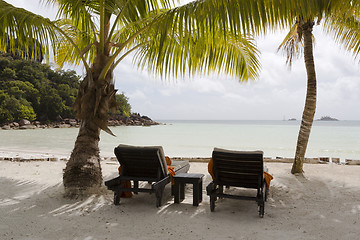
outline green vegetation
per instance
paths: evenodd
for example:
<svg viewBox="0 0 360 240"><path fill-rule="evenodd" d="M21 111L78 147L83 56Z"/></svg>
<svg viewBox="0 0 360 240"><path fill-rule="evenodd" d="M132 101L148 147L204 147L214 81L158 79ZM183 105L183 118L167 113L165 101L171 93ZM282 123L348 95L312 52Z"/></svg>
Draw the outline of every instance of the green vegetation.
<svg viewBox="0 0 360 240"><path fill-rule="evenodd" d="M42 122L56 121L58 116L65 118L75 118L75 113L72 108L74 102L77 94L80 80L75 71L54 71L48 66L35 61L24 60L13 54L0 54L0 124L25 119L31 121L38 120ZM129 117L131 113L131 107L125 94L121 93L116 95L116 100L118 104L115 113Z"/></svg>
<svg viewBox="0 0 360 240"><path fill-rule="evenodd" d="M4 54L0 54L0 123L4 123L14 121L18 121L22 119L26 119L31 121L38 120L43 122L48 121L55 121L58 116L65 118L74 118L75 114L71 107L74 103L79 85L79 76L77 76L75 71L54 71L48 66L35 61L30 61L17 58L15 55Z"/></svg>
<svg viewBox="0 0 360 240"><path fill-rule="evenodd" d="M124 95L126 94L122 93L116 95L116 100L118 104L116 111L117 114L122 114L126 117L130 117L131 111L131 106L128 102L129 98Z"/></svg>

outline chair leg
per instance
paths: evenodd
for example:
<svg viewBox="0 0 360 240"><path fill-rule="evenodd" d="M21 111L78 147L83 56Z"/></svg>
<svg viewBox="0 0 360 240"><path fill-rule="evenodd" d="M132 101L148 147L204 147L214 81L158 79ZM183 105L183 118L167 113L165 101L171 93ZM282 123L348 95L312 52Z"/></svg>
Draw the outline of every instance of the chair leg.
<svg viewBox="0 0 360 240"><path fill-rule="evenodd" d="M259 194L260 192L259 196L260 195L258 199L259 213L259 215L262 219L264 216L264 210L266 198L266 186L264 186L261 190L260 188Z"/></svg>
<svg viewBox="0 0 360 240"><path fill-rule="evenodd" d="M115 192L114 193L114 205L119 205L120 203L120 197L121 193Z"/></svg>
<svg viewBox="0 0 360 240"><path fill-rule="evenodd" d="M224 186L223 185L219 185L219 190L218 188L219 194L223 194L224 190ZM222 199L224 198L220 196L219 198Z"/></svg>
<svg viewBox="0 0 360 240"><path fill-rule="evenodd" d="M265 191L265 202L266 202L268 197L269 191L269 190L266 186Z"/></svg>
<svg viewBox="0 0 360 240"><path fill-rule="evenodd" d="M156 207L160 207L162 202L162 196L165 186L158 188L155 193L156 197Z"/></svg>
<svg viewBox="0 0 360 240"><path fill-rule="evenodd" d="M210 208L211 212L214 212L215 208L215 206L216 196L214 195L210 195Z"/></svg>
<svg viewBox="0 0 360 240"><path fill-rule="evenodd" d="M219 185L219 193L222 194L223 194L224 188L224 186L223 185Z"/></svg>
<svg viewBox="0 0 360 240"><path fill-rule="evenodd" d="M139 187L139 181L133 181L134 185L134 189L138 189ZM138 192L136 191L134 191L134 194L138 194Z"/></svg>
<svg viewBox="0 0 360 240"><path fill-rule="evenodd" d="M262 219L264 216L264 203L262 203L264 202L260 203L259 210L259 215Z"/></svg>

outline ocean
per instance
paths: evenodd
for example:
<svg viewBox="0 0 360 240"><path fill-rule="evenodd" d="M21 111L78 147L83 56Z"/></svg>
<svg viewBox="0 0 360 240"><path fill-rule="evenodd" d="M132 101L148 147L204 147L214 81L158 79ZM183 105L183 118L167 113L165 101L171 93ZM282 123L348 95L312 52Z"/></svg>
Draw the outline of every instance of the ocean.
<svg viewBox="0 0 360 240"><path fill-rule="evenodd" d="M262 150L265 157L294 157L298 133L300 126L300 121L250 121L246 120L232 121L182 121L157 120L161 125L148 127L134 126L119 126L110 128L117 137L110 136L104 132L101 133L100 148L101 157L114 157L113 150L118 144L143 145L158 145L163 146L165 154L171 157L210 157L214 147L236 150ZM55 128L53 129L18 130L0 130L0 155L9 152L29 155L44 154L68 157L72 150L78 132L78 128ZM360 121L314 121L305 157L322 157L339 158L342 162L346 159L360 159Z"/></svg>

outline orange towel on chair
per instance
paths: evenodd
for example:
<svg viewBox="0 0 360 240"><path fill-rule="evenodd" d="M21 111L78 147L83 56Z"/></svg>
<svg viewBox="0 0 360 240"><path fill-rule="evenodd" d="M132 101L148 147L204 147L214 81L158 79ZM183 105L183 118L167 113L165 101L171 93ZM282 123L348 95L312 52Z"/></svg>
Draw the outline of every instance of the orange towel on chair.
<svg viewBox="0 0 360 240"><path fill-rule="evenodd" d="M169 166L171 165L171 159L167 156L165 156L166 161L168 170L170 177L172 186L174 183L174 178L173 178L176 174L174 170L174 167Z"/></svg>
<svg viewBox="0 0 360 240"><path fill-rule="evenodd" d="M131 193L133 192L122 192L120 196L120 197L125 198L131 198L133 194ZM130 180L126 181L125 180L123 187L126 188L131 188L131 184ZM121 166L119 166L118 171L119 171L119 175L121 175Z"/></svg>
<svg viewBox="0 0 360 240"><path fill-rule="evenodd" d="M270 185L270 182L273 178L273 176L268 173L264 171L264 177L266 184L267 189L269 189ZM215 177L213 171L213 161L211 157L210 160L208 164L208 171L214 181L214 179Z"/></svg>
<svg viewBox="0 0 360 240"><path fill-rule="evenodd" d="M214 179L215 177L213 171L213 161L211 157L210 160L208 164L208 171L214 181Z"/></svg>
<svg viewBox="0 0 360 240"><path fill-rule="evenodd" d="M264 171L264 177L266 184L267 189L269 189L270 185L270 182L273 178L273 176L268 173Z"/></svg>

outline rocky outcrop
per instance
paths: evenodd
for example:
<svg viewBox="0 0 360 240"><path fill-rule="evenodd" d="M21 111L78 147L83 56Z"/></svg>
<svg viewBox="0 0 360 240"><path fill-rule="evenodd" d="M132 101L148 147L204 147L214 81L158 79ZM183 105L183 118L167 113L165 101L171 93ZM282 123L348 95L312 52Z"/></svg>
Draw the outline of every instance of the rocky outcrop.
<svg viewBox="0 0 360 240"><path fill-rule="evenodd" d="M133 113L135 114L131 114L130 117L127 117L122 114L111 114L110 117L109 122L109 126L117 126L121 125L134 126L144 126L159 125L159 124L148 117L146 116L142 116L138 113Z"/></svg>
<svg viewBox="0 0 360 240"><path fill-rule="evenodd" d="M38 121L31 122L25 119L18 122L13 122L2 125L0 125L0 129L6 130L15 129L25 129L48 128L62 128L79 127L80 122L75 119L63 119L59 121L47 123L42 123ZM159 125L159 124L146 116L142 116L136 112L135 114L131 114L131 116L127 117L121 114L111 114L107 124L110 126L120 126L124 125L129 126L144 126Z"/></svg>

